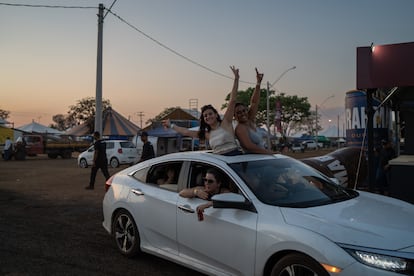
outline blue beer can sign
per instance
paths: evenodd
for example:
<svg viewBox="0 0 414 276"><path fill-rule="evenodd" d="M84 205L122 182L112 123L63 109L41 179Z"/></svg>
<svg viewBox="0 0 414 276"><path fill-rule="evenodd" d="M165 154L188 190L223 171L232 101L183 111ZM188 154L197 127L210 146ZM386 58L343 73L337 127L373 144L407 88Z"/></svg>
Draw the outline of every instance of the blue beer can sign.
<svg viewBox="0 0 414 276"><path fill-rule="evenodd" d="M352 90L346 93L345 108L346 141L348 146L357 147L363 147L367 150L367 117L366 110L367 104L365 91ZM385 106L378 107L380 104L380 100L374 97L373 100L373 107L375 111L373 121L373 127L374 147L380 147L382 139L388 140L388 136L390 119L390 110Z"/></svg>

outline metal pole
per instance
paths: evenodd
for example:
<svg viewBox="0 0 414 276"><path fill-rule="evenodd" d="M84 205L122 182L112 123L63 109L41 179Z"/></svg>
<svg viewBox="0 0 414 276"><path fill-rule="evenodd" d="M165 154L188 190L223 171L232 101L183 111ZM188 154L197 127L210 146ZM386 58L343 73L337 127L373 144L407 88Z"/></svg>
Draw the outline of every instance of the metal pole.
<svg viewBox="0 0 414 276"><path fill-rule="evenodd" d="M315 122L315 139L317 146L318 144L318 105L316 105ZM318 149L318 146L315 148Z"/></svg>
<svg viewBox="0 0 414 276"><path fill-rule="evenodd" d="M98 34L97 57L97 64L96 87L96 93L95 102L96 106L95 121L95 131L99 131L102 136L102 59L103 25L103 19L104 5L99 3L98 26Z"/></svg>
<svg viewBox="0 0 414 276"><path fill-rule="evenodd" d="M269 100L270 88L270 84L271 83L267 82L266 99L266 105L267 103L266 110L266 117L267 135L267 148L270 149L271 149L270 138L270 133L269 116Z"/></svg>

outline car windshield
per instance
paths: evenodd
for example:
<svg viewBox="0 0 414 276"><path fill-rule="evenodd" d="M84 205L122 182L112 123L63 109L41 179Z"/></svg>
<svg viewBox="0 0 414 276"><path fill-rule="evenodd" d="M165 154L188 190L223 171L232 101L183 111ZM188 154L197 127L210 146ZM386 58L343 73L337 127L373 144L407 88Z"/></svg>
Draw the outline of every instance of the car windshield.
<svg viewBox="0 0 414 276"><path fill-rule="evenodd" d="M233 169L244 181L260 201L270 205L301 208L328 204L349 199L359 195L356 191L345 189L331 181L329 178L301 162L293 159L286 158L282 159L270 159L236 163L229 164Z"/></svg>

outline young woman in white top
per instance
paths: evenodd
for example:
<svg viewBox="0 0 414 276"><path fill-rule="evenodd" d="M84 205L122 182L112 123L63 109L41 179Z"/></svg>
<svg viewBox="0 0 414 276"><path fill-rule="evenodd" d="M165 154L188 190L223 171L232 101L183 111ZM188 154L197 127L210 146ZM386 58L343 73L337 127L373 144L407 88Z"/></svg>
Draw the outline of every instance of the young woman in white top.
<svg viewBox="0 0 414 276"><path fill-rule="evenodd" d="M256 72L257 83L254 91L251 97L250 102L250 107L248 108L245 104L241 103L236 103L234 116L238 123L235 129L236 136L239 141L242 148L245 153L252 153L269 154L273 152L265 148L263 144L263 140L261 136L257 131L256 120L256 116L259 104L260 98L260 88L261 82L263 78L263 73L258 72L257 68L255 68Z"/></svg>
<svg viewBox="0 0 414 276"><path fill-rule="evenodd" d="M188 136L201 139L201 141L208 140L213 153L227 155L236 155L242 153L238 146L235 139L235 135L232 123L238 88L239 78L239 69L237 69L233 66L231 66L234 76L234 82L230 97L230 100L226 111L222 120L216 109L211 105L206 105L201 108L200 125L199 131L188 130L187 128L181 127L171 124L169 120L164 121L163 124L165 127L169 127L173 129L184 136Z"/></svg>

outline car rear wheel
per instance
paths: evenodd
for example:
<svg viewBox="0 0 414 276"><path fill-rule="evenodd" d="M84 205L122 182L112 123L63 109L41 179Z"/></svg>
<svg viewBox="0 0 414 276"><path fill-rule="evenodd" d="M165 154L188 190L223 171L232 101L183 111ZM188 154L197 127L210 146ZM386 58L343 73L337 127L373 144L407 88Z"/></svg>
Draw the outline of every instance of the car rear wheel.
<svg viewBox="0 0 414 276"><path fill-rule="evenodd" d="M130 213L125 210L122 210L118 212L113 221L112 227L112 231L118 250L124 255L128 257L134 256L140 252L140 239L137 227Z"/></svg>
<svg viewBox="0 0 414 276"><path fill-rule="evenodd" d="M325 269L317 262L311 258L307 256L302 254L294 253L295 254L290 254L284 257L277 262L272 269L271 276L295 276L299 275L308 276L329 276Z"/></svg>
<svg viewBox="0 0 414 276"><path fill-rule="evenodd" d="M110 166L113 168L117 168L119 167L119 163L118 159L114 157L114 159L113 157L110 161Z"/></svg>
<svg viewBox="0 0 414 276"><path fill-rule="evenodd" d="M83 159L80 159L79 163L79 167L82 168L87 168L88 166L86 159L82 158Z"/></svg>

